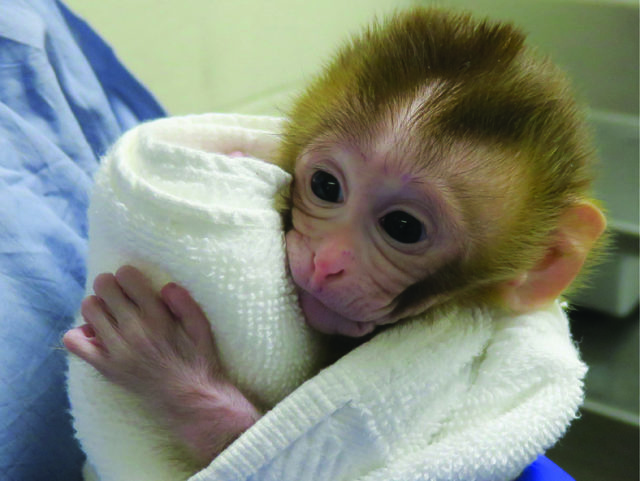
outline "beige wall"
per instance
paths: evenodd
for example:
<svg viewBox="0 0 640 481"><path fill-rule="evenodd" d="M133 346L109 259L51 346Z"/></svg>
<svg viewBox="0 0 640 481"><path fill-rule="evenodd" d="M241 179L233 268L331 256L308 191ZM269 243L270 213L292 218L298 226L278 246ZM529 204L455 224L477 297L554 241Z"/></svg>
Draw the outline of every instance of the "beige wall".
<svg viewBox="0 0 640 481"><path fill-rule="evenodd" d="M68 0L67 5L91 23L116 50L119 56L173 114L213 111L240 111L256 113L275 113L284 106L290 93L309 77L342 39L376 14L412 4L411 0L342 0L328 1L270 0Z"/></svg>
<svg viewBox="0 0 640 481"><path fill-rule="evenodd" d="M91 23L116 50L122 60L156 95L172 114L212 111L236 111L256 113L276 113L284 107L290 94L302 85L320 66L337 44L373 16L416 3L444 5L470 9L499 18L513 20L530 33L530 41L549 53L570 71L586 100L596 109L638 115L638 6L635 0L602 1L550 0L266 0L67 0L68 5Z"/></svg>

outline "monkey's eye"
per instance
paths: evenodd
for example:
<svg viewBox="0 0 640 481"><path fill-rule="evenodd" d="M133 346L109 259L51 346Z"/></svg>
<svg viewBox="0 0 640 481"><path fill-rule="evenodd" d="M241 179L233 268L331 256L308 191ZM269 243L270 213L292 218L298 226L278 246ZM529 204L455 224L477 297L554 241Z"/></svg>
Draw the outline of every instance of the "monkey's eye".
<svg viewBox="0 0 640 481"><path fill-rule="evenodd" d="M399 242L405 244L411 244L419 242L425 237L426 233L423 224L413 216L403 211L394 211L389 213L380 219L380 224L385 231L390 237Z"/></svg>
<svg viewBox="0 0 640 481"><path fill-rule="evenodd" d="M320 199L328 202L335 203L341 202L343 198L342 190L339 181L332 175L322 170L318 170L312 175L311 182L311 189L316 196Z"/></svg>

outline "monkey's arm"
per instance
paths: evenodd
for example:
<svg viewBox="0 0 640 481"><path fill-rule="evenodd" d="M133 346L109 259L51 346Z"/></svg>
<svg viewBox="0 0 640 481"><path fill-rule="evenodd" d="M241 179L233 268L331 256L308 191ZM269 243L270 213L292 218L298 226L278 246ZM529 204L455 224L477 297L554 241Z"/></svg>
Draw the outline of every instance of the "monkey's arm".
<svg viewBox="0 0 640 481"><path fill-rule="evenodd" d="M66 332L63 341L68 350L90 364L109 380L133 393L163 421L174 439L174 444L200 467L204 467L228 445L260 418L258 410L227 378L222 370L209 324L201 309L186 290L174 284L165 285L158 296L153 290L148 279L133 267L123 267L115 274L101 274L94 282L95 296L89 296L82 303L81 312L87 324Z"/></svg>

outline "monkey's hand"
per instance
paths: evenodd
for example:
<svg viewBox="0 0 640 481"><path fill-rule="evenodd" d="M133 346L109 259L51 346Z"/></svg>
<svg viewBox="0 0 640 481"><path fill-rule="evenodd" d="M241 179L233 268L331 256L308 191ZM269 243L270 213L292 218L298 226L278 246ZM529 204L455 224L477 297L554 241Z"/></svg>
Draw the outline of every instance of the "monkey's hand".
<svg viewBox="0 0 640 481"><path fill-rule="evenodd" d="M133 393L164 422L178 445L201 467L205 466L228 445L261 417L257 410L227 378L222 370L211 329L204 313L186 290L174 284L164 286L159 295L154 292L148 279L134 267L124 266L114 274L101 274L94 281L95 295L83 299L80 312L87 324L68 331L63 338L64 345L71 352L95 368L107 379Z"/></svg>

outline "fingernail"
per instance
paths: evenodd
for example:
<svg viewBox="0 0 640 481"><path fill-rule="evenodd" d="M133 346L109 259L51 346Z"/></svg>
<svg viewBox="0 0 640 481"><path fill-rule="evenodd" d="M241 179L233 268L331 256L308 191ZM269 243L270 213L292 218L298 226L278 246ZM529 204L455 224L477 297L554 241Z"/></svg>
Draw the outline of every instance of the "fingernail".
<svg viewBox="0 0 640 481"><path fill-rule="evenodd" d="M94 329L91 325L87 324L83 324L80 328L84 336L88 338L92 338L96 337L96 334Z"/></svg>

